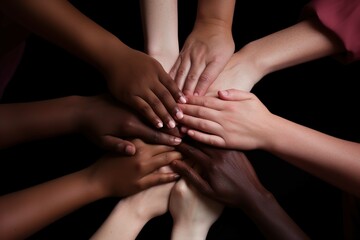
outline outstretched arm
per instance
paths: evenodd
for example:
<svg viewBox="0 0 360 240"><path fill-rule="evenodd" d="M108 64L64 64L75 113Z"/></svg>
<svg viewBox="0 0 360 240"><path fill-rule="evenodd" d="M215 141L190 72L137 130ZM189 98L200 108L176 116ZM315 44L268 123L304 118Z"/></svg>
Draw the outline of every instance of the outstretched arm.
<svg viewBox="0 0 360 240"><path fill-rule="evenodd" d="M331 136L298 124L271 113L254 94L237 90L227 90L219 92L220 99L212 97L191 97L188 104L181 106L185 114L182 123L193 130L188 130L188 135L196 140L218 146L245 150L260 149L267 151L312 174L350 193L360 196L360 160L360 144Z"/></svg>
<svg viewBox="0 0 360 240"><path fill-rule="evenodd" d="M167 165L172 161L181 158L180 153L173 151L172 147L161 145L158 146L146 144L140 140L132 141L139 150L134 156L125 157L114 154L106 155L89 167L85 169L27 189L5 195L0 197L0 236L4 239L24 239L47 225L82 206L100 199L107 197L115 196L122 197L134 194L140 191L159 184L172 182L178 178L177 174L173 173L165 173L155 172L155 170Z"/></svg>
<svg viewBox="0 0 360 240"><path fill-rule="evenodd" d="M180 179L172 189L169 201L169 209L173 219L173 225L171 237L172 240L192 239L195 240L206 239L209 229L222 213L223 205L218 202L211 199L204 195L196 189L188 184L185 179Z"/></svg>
<svg viewBox="0 0 360 240"><path fill-rule="evenodd" d="M307 18L292 26L286 28L253 41L243 47L233 55L223 71L209 89L206 95L217 96L217 90L236 89L250 91L254 85L266 75L273 72L313 60L328 56L335 55L346 50L338 37L323 25L315 18Z"/></svg>
<svg viewBox="0 0 360 240"><path fill-rule="evenodd" d="M169 72L179 54L178 29L178 15L177 0L141 0L142 19L145 44L145 51L151 56L160 62L166 71Z"/></svg>
<svg viewBox="0 0 360 240"><path fill-rule="evenodd" d="M170 192L175 183L170 183L159 186L155 186L123 199L119 202L106 220L90 239L94 240L98 239L101 240L124 239L122 240L131 239L135 239L145 224L150 220L155 217L166 213L168 209L168 204ZM163 173L172 172L168 167L161 167L158 171Z"/></svg>
<svg viewBox="0 0 360 240"><path fill-rule="evenodd" d="M224 68L226 64L234 52L235 46L232 34L232 24L235 5L236 0L198 0L197 14L193 30L187 38L176 62L170 73L175 77L175 81L185 94L190 95L196 94L200 95L204 95L211 84L217 77Z"/></svg>
<svg viewBox="0 0 360 240"><path fill-rule="evenodd" d="M33 102L4 104L0 104L0 136L0 148L5 148L26 141L41 139L72 133L81 133L88 137L101 147L111 151L124 152L128 154L134 154L136 150L134 144L124 139L134 137L140 137L150 143L154 143L171 145L175 145L181 142L181 138L178 137L174 131L168 131L169 135L148 126L131 110L118 102L111 95L99 95L90 97L72 96L54 99Z"/></svg>
<svg viewBox="0 0 360 240"><path fill-rule="evenodd" d="M170 129L175 126L174 120L182 116L176 104L178 102L186 102L183 94L171 78L164 70L158 61L141 52L127 46L114 35L97 24L74 7L69 1L57 0L48 1L34 0L20 1L22 0L4 0L0 2L0 6L3 13L17 21L31 31L40 35L86 61L101 71L107 82L109 90L116 98L132 107L145 116L154 126L160 127L167 125ZM143 86L141 89L137 86Z"/></svg>

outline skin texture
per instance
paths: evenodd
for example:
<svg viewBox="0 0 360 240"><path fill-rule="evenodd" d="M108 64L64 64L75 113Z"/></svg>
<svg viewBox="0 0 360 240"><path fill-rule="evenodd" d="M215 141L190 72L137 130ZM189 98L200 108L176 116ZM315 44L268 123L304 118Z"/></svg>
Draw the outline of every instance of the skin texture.
<svg viewBox="0 0 360 240"><path fill-rule="evenodd" d="M360 158L360 144L331 136L298 124L271 113L254 94L238 90L219 91L219 100L212 97L193 97L188 100L189 104L181 106L185 114L182 123L191 129L187 131L188 135L196 140L216 146L234 149L250 150L255 149L261 149L269 152L349 193L360 196L360 179L359 174L360 162L356 160Z"/></svg>
<svg viewBox="0 0 360 240"><path fill-rule="evenodd" d="M172 147L161 145L149 145L138 139L134 139L133 143L139 151L133 156L123 156L113 153L105 155L91 166L79 171L27 189L5 195L0 197L0 236L5 239L24 239L49 224L71 212L85 205L103 198L116 196L123 197L134 194L150 187L171 182L177 179L178 175L174 173L163 173L155 171L161 167L167 165L172 161L181 158L180 153L173 151Z"/></svg>
<svg viewBox="0 0 360 240"><path fill-rule="evenodd" d="M256 83L262 79L266 75L273 72L303 63L324 57L337 54L346 51L341 41L315 18L309 17L293 25L253 41L247 44L234 54L232 56L225 68L209 88L206 94L208 96L217 96L217 90L236 89L250 91Z"/></svg>
<svg viewBox="0 0 360 240"><path fill-rule="evenodd" d="M184 179L180 179L172 189L169 201L169 209L174 221L171 238L172 240L191 239L205 239L210 228L214 222L218 219L221 214L223 209L223 205L209 198L187 183Z"/></svg>
<svg viewBox="0 0 360 240"><path fill-rule="evenodd" d="M23 142L73 133L80 133L88 137L101 147L111 151L124 152L131 155L136 152L135 146L128 138L140 137L145 141L152 143L175 145L182 142L175 130L167 130L167 133L159 131L150 127L144 122L131 110L117 101L111 95L98 95L100 96L87 97L73 96L41 101L24 103L4 104L0 104L0 135L5 136L0 139L0 148L6 148L17 144Z"/></svg>
<svg viewBox="0 0 360 240"><path fill-rule="evenodd" d="M107 83L110 92L119 100L127 104L135 109L145 116L151 123L160 128L165 125L171 128L175 126L174 119L181 118L181 113L176 105L177 101L182 102L186 102L183 94L171 78L157 61L146 54L131 48L126 45L115 36L94 22L75 8L69 1L56 0L44 2L40 0L32 0L26 1L14 0L4 0L0 2L0 8L4 14L26 28L63 48L94 66L103 74ZM142 68L142 72L137 70ZM137 86L143 86L141 89Z"/></svg>
<svg viewBox="0 0 360 240"><path fill-rule="evenodd" d="M170 72L171 76L175 76L175 80L180 89L182 89L185 95L204 95L211 84L217 77L224 68L226 64L234 52L235 46L232 34L232 22L235 5L235 0L226 1L212 0L198 0L197 14L193 30L187 38L183 46L179 56Z"/></svg>
<svg viewBox="0 0 360 240"><path fill-rule="evenodd" d="M146 53L160 62L166 72L169 72L179 55L178 26L178 13L177 0L141 0L140 2L144 35L145 47Z"/></svg>
<svg viewBox="0 0 360 240"><path fill-rule="evenodd" d="M171 190L176 183L172 182L166 184L155 186L125 198L119 202L106 220L90 239L93 240L100 239L98 240L125 239L135 239L138 234L146 223L153 218L165 214L168 210L168 203ZM171 169L165 166L156 171L163 173L172 173Z"/></svg>
<svg viewBox="0 0 360 240"><path fill-rule="evenodd" d="M241 208L256 224L267 239L310 239L306 235L293 221L286 213L277 202L275 198L263 187L256 175L255 171L244 153L239 151L233 150L218 149L195 144L195 148L182 142L177 148L184 156L193 161L199 170L199 173L182 161L174 161L171 165L174 170L180 173L180 175L195 186L198 190L207 196L224 204L229 206Z"/></svg>

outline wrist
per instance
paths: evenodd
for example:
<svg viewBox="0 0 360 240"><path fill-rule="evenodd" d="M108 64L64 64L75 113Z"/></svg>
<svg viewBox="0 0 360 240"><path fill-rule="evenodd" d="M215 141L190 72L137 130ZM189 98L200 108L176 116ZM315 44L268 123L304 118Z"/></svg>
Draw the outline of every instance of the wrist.
<svg viewBox="0 0 360 240"><path fill-rule="evenodd" d="M195 223L190 223L187 221L178 222L180 221L174 221L174 225L173 226L171 239L174 240L180 240L184 239L191 240L205 240L206 238L211 225L201 222L194 224Z"/></svg>

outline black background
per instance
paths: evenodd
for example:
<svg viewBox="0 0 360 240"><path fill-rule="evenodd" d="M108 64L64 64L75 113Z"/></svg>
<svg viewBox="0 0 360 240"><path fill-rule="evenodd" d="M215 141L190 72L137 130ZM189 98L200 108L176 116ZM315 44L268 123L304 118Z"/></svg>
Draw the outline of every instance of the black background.
<svg viewBox="0 0 360 240"><path fill-rule="evenodd" d="M358 106L359 96L355 85L360 76L358 62L344 65L331 57L327 57L269 74L254 87L253 91L273 113L307 126L337 137L359 142L360 131L359 127ZM288 213L312 239L342 239L341 191L269 154L261 151L253 151L248 155L265 187L272 192ZM7 103L49 99L69 95L93 95L106 90L103 77L92 67L60 48L34 35L28 38L24 56L14 77L5 92L2 102ZM71 135L27 143L0 151L1 166L0 171L0 195L29 187L80 169L89 165L101 156L102 151L80 135ZM302 8L308 1L277 1L255 0L237 2L233 26L233 32L237 51L246 43L296 23ZM136 49L143 50L143 42L140 9L138 1L111 1L77 0L72 2L85 14L120 38L123 42ZM109 198L87 205L50 225L28 239L88 239L103 222L119 199ZM240 210L227 208L219 219L209 231L208 239L264 239L256 227ZM170 214L165 214L150 221L139 234L138 239L169 239L171 231L172 221ZM179 29L180 47L190 32L195 18L197 1L179 0Z"/></svg>

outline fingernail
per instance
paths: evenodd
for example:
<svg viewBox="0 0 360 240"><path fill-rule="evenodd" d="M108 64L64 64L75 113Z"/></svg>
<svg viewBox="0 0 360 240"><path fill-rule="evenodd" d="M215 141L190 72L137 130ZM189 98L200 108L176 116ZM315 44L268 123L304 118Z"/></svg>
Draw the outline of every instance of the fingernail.
<svg viewBox="0 0 360 240"><path fill-rule="evenodd" d="M178 110L176 114L177 119L182 119L183 118L183 114L182 111Z"/></svg>
<svg viewBox="0 0 360 240"><path fill-rule="evenodd" d="M194 134L195 136L194 131L190 130L186 132L188 133L187 134L190 136L194 136Z"/></svg>
<svg viewBox="0 0 360 240"><path fill-rule="evenodd" d="M168 127L170 128L174 128L176 126L175 122L171 120L170 122L169 120Z"/></svg>
<svg viewBox="0 0 360 240"><path fill-rule="evenodd" d="M186 98L183 96L181 96L179 100L180 100L181 103L186 103Z"/></svg>
<svg viewBox="0 0 360 240"><path fill-rule="evenodd" d="M196 92L192 95L197 96L199 96L199 94L200 93Z"/></svg>
<svg viewBox="0 0 360 240"><path fill-rule="evenodd" d="M177 143L181 143L182 141L182 139L180 138L176 138L178 137L174 138L174 142Z"/></svg>
<svg viewBox="0 0 360 240"><path fill-rule="evenodd" d="M226 90L222 90L220 91L219 91L222 95L227 96L228 95L228 91Z"/></svg>
<svg viewBox="0 0 360 240"><path fill-rule="evenodd" d="M176 174L174 175L174 179L179 179L180 177L180 175Z"/></svg>
<svg viewBox="0 0 360 240"><path fill-rule="evenodd" d="M182 133L186 133L187 129L186 127L181 127L180 130Z"/></svg>
<svg viewBox="0 0 360 240"><path fill-rule="evenodd" d="M156 128L162 128L163 127L163 123L162 122L158 122L156 126L158 127Z"/></svg>
<svg viewBox="0 0 360 240"><path fill-rule="evenodd" d="M129 145L127 145L125 149L125 152L130 155L134 155L135 153L135 148L133 146Z"/></svg>

